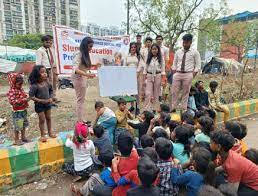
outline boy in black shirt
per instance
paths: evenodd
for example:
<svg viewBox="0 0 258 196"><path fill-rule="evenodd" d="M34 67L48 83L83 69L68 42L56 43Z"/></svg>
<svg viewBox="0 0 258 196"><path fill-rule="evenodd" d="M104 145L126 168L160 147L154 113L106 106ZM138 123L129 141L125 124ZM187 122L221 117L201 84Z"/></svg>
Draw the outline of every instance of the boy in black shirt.
<svg viewBox="0 0 258 196"><path fill-rule="evenodd" d="M159 196L159 191L158 187L153 186L153 184L155 181L158 175L159 171L159 169L152 160L148 157L144 157L139 160L137 169L138 171L138 175L140 179L142 185L139 186L128 190L127 192L127 196Z"/></svg>

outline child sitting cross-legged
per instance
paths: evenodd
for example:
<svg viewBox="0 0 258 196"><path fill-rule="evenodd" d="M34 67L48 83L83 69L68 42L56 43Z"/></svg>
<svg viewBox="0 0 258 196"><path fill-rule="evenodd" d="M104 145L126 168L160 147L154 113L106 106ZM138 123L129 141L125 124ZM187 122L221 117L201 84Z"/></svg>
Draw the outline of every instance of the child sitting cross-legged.
<svg viewBox="0 0 258 196"><path fill-rule="evenodd" d="M215 127L214 126L214 122L211 118L206 116L203 116L198 119L199 126L200 124L201 133L197 134L195 137L196 142L206 142L210 143L210 133L214 131Z"/></svg>
<svg viewBox="0 0 258 196"><path fill-rule="evenodd" d="M73 193L74 193L78 196L82 195L87 196L91 193L94 195L96 188L94 188L99 186L97 185L101 185L105 186L105 189L112 191L116 184L111 176L111 170L112 160L114 157L113 153L111 152L107 152L103 154L100 154L98 157L99 160L102 164L104 168L100 174L100 175L97 173L92 174L88 180L86 182L80 189L73 184L71 185L71 189Z"/></svg>
<svg viewBox="0 0 258 196"><path fill-rule="evenodd" d="M159 181L158 185L160 192L160 196L165 196L169 195L173 196L178 195L179 190L178 186L172 183L171 178L171 172L174 167L178 168L179 166L176 165L171 156L171 150L173 150L172 142L167 139L161 137L155 140L155 148L159 158L157 165L160 170Z"/></svg>
<svg viewBox="0 0 258 196"><path fill-rule="evenodd" d="M148 156L144 156L139 160L137 168L138 173L138 177L140 178L141 185L138 186L134 188L129 189L127 192L127 196L160 196L158 187L153 186L153 184L157 178L159 171L159 169L155 164Z"/></svg>
<svg viewBox="0 0 258 196"><path fill-rule="evenodd" d="M196 112L198 111L196 105L195 101L195 97L194 96L196 92L196 88L192 86L190 90L188 101L187 106L187 112L193 117L194 117Z"/></svg>
<svg viewBox="0 0 258 196"><path fill-rule="evenodd" d="M110 142L108 134L101 125L95 125L93 128L93 133L95 137L93 139L94 146L95 146L98 152L98 154L106 154L104 153L109 152L113 153L113 147ZM98 158L98 155L96 155L92 157L95 164L98 165L102 165Z"/></svg>
<svg viewBox="0 0 258 196"><path fill-rule="evenodd" d="M176 127L172 133L171 131L171 138L174 142L173 143L173 150L172 152L174 157L179 160L180 164L188 163L190 154L190 149L189 132L190 132L189 128L185 125L180 125Z"/></svg>
<svg viewBox="0 0 258 196"><path fill-rule="evenodd" d="M117 186L116 191L113 192L113 195L117 195L121 196L126 195L126 192L129 188L133 188L141 185L141 182L139 176L140 175L138 170L131 170L129 173L123 176L120 176L119 180L117 182ZM147 158L151 161L153 161L156 165L158 158L158 156L154 148L148 147L146 148L144 148L142 152L141 157ZM157 184L157 180L154 179L152 183L154 185L156 185ZM128 186L128 189L125 189L124 186ZM115 165L114 163L114 170L116 170ZM138 166L139 168L139 163ZM118 175L117 177L119 177Z"/></svg>
<svg viewBox="0 0 258 196"><path fill-rule="evenodd" d="M149 147L153 148L154 146L154 141L152 137L150 135L146 134L142 136L141 139L140 143L142 148L137 148L138 155L141 156L144 149Z"/></svg>
<svg viewBox="0 0 258 196"><path fill-rule="evenodd" d="M136 123L128 122L129 126L130 126L135 129L137 129L139 134L138 133L139 137L137 138L136 139L136 143L137 147L141 147L140 146L141 137L145 134L146 134L150 125L150 121L154 118L154 114L153 113L148 111L144 111L141 115L141 118L139 118L143 121L142 122Z"/></svg>
<svg viewBox="0 0 258 196"><path fill-rule="evenodd" d="M75 176L88 177L94 169L94 166L92 158L95 154L95 149L94 145L92 141L87 139L88 135L88 126L85 124L81 122L77 122L75 127L74 136L68 135L65 144L65 146L71 148L73 151L73 155L74 161L70 163L65 163L62 168L63 171L71 175Z"/></svg>
<svg viewBox="0 0 258 196"><path fill-rule="evenodd" d="M114 140L114 133L116 126L117 122L115 114L110 108L104 106L104 103L100 101L97 101L95 104L95 108L97 115L95 123L97 125L101 125L104 129L106 134L108 134L111 144L113 144Z"/></svg>
<svg viewBox="0 0 258 196"><path fill-rule="evenodd" d="M118 106L118 110L115 113L117 120L117 126L115 132L115 144L117 144L117 139L120 133L128 131L130 128L127 121L130 119L131 120L133 120L133 116L129 110L127 109L126 102L123 98L119 98L117 102Z"/></svg>
<svg viewBox="0 0 258 196"><path fill-rule="evenodd" d="M112 170L111 175L115 182L116 183L118 182L121 177L127 175L130 171L138 169L137 168L138 160L139 158L137 152L135 148L133 148L133 138L130 132L126 131L119 134L118 139L118 150L119 150L121 154L116 154L114 159L112 161ZM116 187L113 191L111 191L104 186L103 185L99 185L95 187L94 191L94 195L99 195L108 196L106 195L120 196L126 193L126 192L130 187L130 185L120 186Z"/></svg>
<svg viewBox="0 0 258 196"><path fill-rule="evenodd" d="M202 147L198 147L193 149L192 154L191 162L194 168L194 170L188 170L186 171L182 174L179 169L175 168L173 168L171 175L171 181L176 184L178 185L182 185L186 186L187 192L187 196L196 196L200 188L203 184L208 184L213 185L213 183L215 175L215 165L212 161L212 156L210 152L206 149Z"/></svg>

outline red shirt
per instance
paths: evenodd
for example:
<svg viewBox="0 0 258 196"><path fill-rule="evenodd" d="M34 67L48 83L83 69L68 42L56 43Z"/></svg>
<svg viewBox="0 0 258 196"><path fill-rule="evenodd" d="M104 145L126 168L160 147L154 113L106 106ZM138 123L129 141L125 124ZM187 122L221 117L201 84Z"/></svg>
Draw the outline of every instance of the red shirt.
<svg viewBox="0 0 258 196"><path fill-rule="evenodd" d="M114 180L117 183L119 181L120 177L129 174L129 172L133 170L137 170L137 168L139 157L137 153L136 149L132 149L132 151L129 157L121 157L119 162L118 165L118 172L116 173L112 171L111 175ZM113 196L122 196L126 195L127 190L131 187L130 185L127 185L123 186L119 186L114 189L112 193Z"/></svg>
<svg viewBox="0 0 258 196"><path fill-rule="evenodd" d="M232 150L230 150L227 158L223 164L222 165L223 169L224 169L228 176L227 178L230 183L236 183L238 182L251 188L258 191L258 166L244 157L243 157L237 153Z"/></svg>

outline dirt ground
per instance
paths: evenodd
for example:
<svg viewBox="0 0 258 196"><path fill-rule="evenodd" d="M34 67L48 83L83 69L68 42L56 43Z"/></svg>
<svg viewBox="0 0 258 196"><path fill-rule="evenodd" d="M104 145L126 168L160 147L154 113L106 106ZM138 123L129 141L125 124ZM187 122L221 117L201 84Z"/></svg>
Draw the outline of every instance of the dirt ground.
<svg viewBox="0 0 258 196"><path fill-rule="evenodd" d="M69 130L73 130L76 118L75 113L75 106L76 100L75 93L74 89L66 89L57 91L57 96L62 102L58 104L58 108L53 108L52 113L53 130L57 132ZM226 76L224 77L220 75L215 76L213 75L199 75L193 82L200 80L203 80L205 83L205 87L208 88L208 85L211 80L216 80L221 84L219 88L222 89L222 97L229 103L239 100L240 82L239 75L238 79L232 76ZM6 125L0 129L0 142L7 138L12 138L13 136L11 117L11 107L5 95L8 91L9 87L7 81L0 80L0 118L3 118L7 120ZM95 115L94 104L96 100L100 100L104 102L107 106L116 111L116 103L108 98L100 98L99 93L98 81L96 78L89 81L87 92L85 106L86 104L86 116L87 120L91 121L95 121ZM254 73L244 74L244 82L243 95L242 99L245 99L253 97L257 97L258 93L258 70ZM34 138L39 136L38 125L38 118L34 110L34 103L30 101L30 106L28 110L28 114L30 126L27 132L26 132L29 138ZM28 87L24 86L25 90L28 91Z"/></svg>
<svg viewBox="0 0 258 196"><path fill-rule="evenodd" d="M55 106L52 110L52 115L53 131L57 132L69 130L73 130L76 119L75 112L75 106L76 100L75 93L74 89L66 89L62 90L57 90L57 96L60 101L57 108ZM96 100L100 100L104 102L107 106L115 110L116 108L116 103L108 98L102 98L99 96L98 83L96 79L89 81L89 86L87 90L86 103L85 102L87 120L94 121L96 114L94 109L94 105ZM6 96L0 96L0 118L4 118L7 120L6 125L1 129L0 134L2 134L2 138L12 138L13 131L12 130L11 111L11 107L9 104ZM26 133L30 139L34 138L39 136L38 125L38 119L37 115L34 110L34 103L30 101L30 105L28 111L28 119L30 124L29 128ZM5 91L2 95L6 93ZM8 88L5 90L8 91Z"/></svg>

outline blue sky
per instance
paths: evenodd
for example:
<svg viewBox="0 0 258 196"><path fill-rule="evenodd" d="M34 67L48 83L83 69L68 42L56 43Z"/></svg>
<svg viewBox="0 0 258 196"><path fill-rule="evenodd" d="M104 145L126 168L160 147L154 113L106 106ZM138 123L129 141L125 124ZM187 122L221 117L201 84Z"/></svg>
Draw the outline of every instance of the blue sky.
<svg viewBox="0 0 258 196"><path fill-rule="evenodd" d="M121 26L122 22L127 20L126 19L126 10L125 6L126 0L80 0L81 4L81 22L82 24L86 24L88 22L93 22L101 25L102 26ZM258 11L258 0L228 0L229 7L232 11L232 15L233 14L241 12L248 10L249 11ZM205 0L207 3L214 2L214 3L219 1L217 0Z"/></svg>

